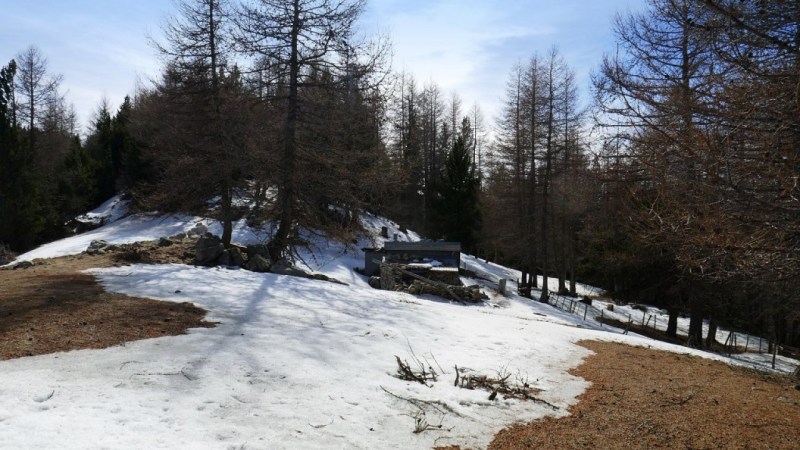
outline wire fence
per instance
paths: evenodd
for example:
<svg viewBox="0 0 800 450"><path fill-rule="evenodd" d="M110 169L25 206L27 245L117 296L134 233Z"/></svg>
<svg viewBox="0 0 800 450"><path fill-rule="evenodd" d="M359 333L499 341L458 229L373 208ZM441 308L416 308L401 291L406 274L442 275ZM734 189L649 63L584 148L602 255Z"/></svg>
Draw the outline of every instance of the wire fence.
<svg viewBox="0 0 800 450"><path fill-rule="evenodd" d="M549 293L548 298L548 304L567 312L581 316L585 320L598 321L602 327L604 312L603 310L571 297L564 296L556 293Z"/></svg>
<svg viewBox="0 0 800 450"><path fill-rule="evenodd" d="M613 321L626 327L626 331L634 326L638 328L649 329L662 333L666 332L668 325L668 320L656 314L650 314L643 312L641 318L634 319L632 315L627 313L609 311L591 305L587 302L574 298L553 293L549 293L548 304L566 312L577 315L585 321L597 322L601 327L608 326L607 322ZM771 353L772 349L769 340L740 332L719 330L717 337L723 337L724 341L721 345L730 352L746 352Z"/></svg>

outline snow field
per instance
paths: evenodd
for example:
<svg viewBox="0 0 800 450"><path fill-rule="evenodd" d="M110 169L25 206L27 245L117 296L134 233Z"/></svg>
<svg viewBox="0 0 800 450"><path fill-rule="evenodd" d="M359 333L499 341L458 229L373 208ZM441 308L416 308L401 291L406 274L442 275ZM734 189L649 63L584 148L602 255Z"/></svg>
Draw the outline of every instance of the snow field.
<svg viewBox="0 0 800 450"><path fill-rule="evenodd" d="M0 447L49 449L108 448L278 449L291 448L424 448L454 444L469 448L484 448L502 427L548 415L562 415L589 384L567 373L590 352L574 343L583 339L606 340L690 354L747 365L753 361L737 361L636 336L623 335L554 308L513 295L497 296L491 285L501 278L510 279L508 292L514 292L519 272L464 255L461 264L478 273L491 301L466 307L437 299L371 289L352 268L363 265L363 254L357 248L383 244L381 238L364 239L352 248L311 237L313 252L300 253L307 268L344 281L347 285L232 269L170 265L140 265L90 270L109 291L175 302L191 302L209 311L206 320L220 322L215 329L191 329L187 335L132 342L101 350L85 350L0 361ZM19 257L22 261L82 252L94 238L116 243L151 240L189 230L201 221L217 234L220 225L202 218L132 215L87 233L49 244ZM536 396L554 405L505 399L488 400L489 391L454 388L455 365L483 375L510 374L513 381L527 382L541 391ZM418 360L440 373L438 381L424 385L395 378L395 354L415 368ZM368 214L363 220L371 231L385 226L401 240L418 240L414 233L400 233L396 224ZM241 244L266 241L266 231L249 229L241 221L235 228L234 241ZM426 423L441 428L415 433L415 428ZM579 285L580 293L591 293L593 288Z"/></svg>
<svg viewBox="0 0 800 450"><path fill-rule="evenodd" d="M177 302L190 301L210 310L208 320L221 322L217 328L192 330L190 335L140 341L109 349L79 351L2 362L2 403L25 407L5 412L0 427L2 442L17 448L85 448L89 446L120 448L218 448L222 445L249 448L426 448L446 443L485 448L495 431L517 420L529 420L547 414L561 414L587 384L565 372L589 352L570 343L570 328L506 315L492 314L490 310L417 299L411 296L240 270L199 268L179 265L137 266L92 270L109 290ZM543 389L541 398L562 408L557 412L544 405L517 401L487 401L489 392L460 389L452 385L455 364L492 375L503 369L528 379L533 386ZM394 378L396 356L413 361L413 355L445 370L440 380L431 387ZM443 414L431 408L425 418L450 430L413 433L418 407L397 397L440 403ZM52 392L51 399L36 401Z"/></svg>

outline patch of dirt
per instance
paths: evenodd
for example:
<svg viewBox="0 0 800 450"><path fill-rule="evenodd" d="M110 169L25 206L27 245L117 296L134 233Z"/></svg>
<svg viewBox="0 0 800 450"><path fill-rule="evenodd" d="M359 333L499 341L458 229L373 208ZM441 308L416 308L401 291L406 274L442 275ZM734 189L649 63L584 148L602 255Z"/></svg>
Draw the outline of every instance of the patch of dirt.
<svg viewBox="0 0 800 450"><path fill-rule="evenodd" d="M595 352L571 373L593 383L570 410L571 415L563 418L548 418L523 425L516 425L503 430L495 436L489 449L577 449L582 448L646 449L653 448L717 449L796 449L800 440L800 392L795 387L797 381L784 376L770 375L697 357L611 343L585 341L580 344Z"/></svg>
<svg viewBox="0 0 800 450"><path fill-rule="evenodd" d="M155 242L125 246L115 253L91 256L86 254L34 261L33 267L0 270L0 360L78 349L110 347L134 340L183 334L190 328L216 326L203 320L206 311L189 303L180 304L133 297L106 292L91 275L81 273L83 269L124 265L128 262L190 262L190 243L183 242L160 248Z"/></svg>

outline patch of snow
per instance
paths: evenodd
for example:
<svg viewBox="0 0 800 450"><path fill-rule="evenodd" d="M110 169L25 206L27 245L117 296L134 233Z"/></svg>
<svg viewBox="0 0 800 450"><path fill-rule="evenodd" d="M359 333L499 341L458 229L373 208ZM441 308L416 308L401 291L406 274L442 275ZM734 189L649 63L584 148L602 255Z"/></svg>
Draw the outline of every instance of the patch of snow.
<svg viewBox="0 0 800 450"><path fill-rule="evenodd" d="M92 240L104 240L114 244L122 244L155 240L159 238L187 232L200 223L206 226L210 232L219 235L223 232L221 225L218 221L191 216L167 216L152 214L137 214L127 216L98 228L78 235L51 242L19 256L12 264L42 258L50 258L78 254L86 250ZM265 231L249 228L242 219L234 224L233 241L240 244L259 243L266 241Z"/></svg>
<svg viewBox="0 0 800 450"><path fill-rule="evenodd" d="M606 309L611 302L598 300L594 300L593 305L598 308L604 310L604 316L623 322L631 322L664 331L667 329L669 314L667 310L645 305L614 305L613 311ZM767 353L769 346L768 340L745 333L728 330L721 326L717 330L715 337L718 343L725 344L734 339L737 346L756 353ZM682 336L688 336L690 317L679 316L677 320L677 335ZM702 328L702 334L704 338L708 335L709 324L708 320L704 320Z"/></svg>
<svg viewBox="0 0 800 450"><path fill-rule="evenodd" d="M128 343L124 347L80 351L0 362L0 397L4 406L14 405L13 412L0 426L5 446L46 447L56 441L74 449L86 444L148 448L247 446L277 448L424 448L452 443L470 447L485 447L495 432L512 422L550 415L563 415L588 383L565 372L589 353L572 343L584 330L539 320L522 304L515 304L498 314L488 307L467 308L449 303L421 300L409 295L247 271L172 265L138 265L92 271L109 290L177 302L190 301L209 310L208 320L221 322L217 328L192 330L188 335ZM555 411L543 404L510 400L488 401L488 392L454 388L454 364L491 375L505 370L543 390L539 397L561 408ZM397 379L394 354L412 361L415 355L443 373L431 387ZM432 425L440 424L451 431L413 433L418 407L411 402L432 402L424 417ZM54 395L44 403L35 401L53 390Z"/></svg>
<svg viewBox="0 0 800 450"><path fill-rule="evenodd" d="M99 225L114 222L128 215L128 208L129 200L123 200L122 195L115 195L93 210L75 218L81 222Z"/></svg>
<svg viewBox="0 0 800 450"><path fill-rule="evenodd" d="M369 289L366 278L352 270L363 265L362 246L383 245L380 237L366 237L350 246L310 237L311 248L299 251L303 267L346 282L348 286L320 281L234 269L168 265L138 265L90 270L109 291L173 302L191 302L209 311L207 320L220 322L215 329L192 329L186 335L144 340L100 350L81 350L0 362L0 443L9 448L187 448L428 448L453 444L468 448L485 448L495 433L512 423L565 414L589 383L568 373L590 352L575 342L586 339L605 340L699 356L747 366L765 367L763 355L740 355L731 359L632 335L513 294L519 272L462 254L462 265L480 276L477 281L490 298L487 302L466 306L430 297ZM150 240L187 231L201 222L214 234L222 230L218 223L198 217L131 215L84 234L55 242L20 256L27 260L82 252L94 238L119 243ZM506 373L542 391L536 396L558 407L503 398L488 400L489 392L453 387L455 365L489 376ZM420 360L440 374L438 381L424 385L395 378L395 355L413 365ZM419 240L413 232L401 233L394 222L365 214L364 225L376 234L384 226L404 241ZM267 241L267 230L253 230L240 221L235 227L234 241L243 244ZM509 279L508 296L500 296L494 289L499 278ZM413 433L418 419L443 429ZM578 285L580 295L595 293L589 286ZM793 369L789 361L782 361L781 371ZM619 314L635 314L622 307Z"/></svg>
<svg viewBox="0 0 800 450"><path fill-rule="evenodd" d="M461 266L466 269L489 281L496 283L501 279L505 279L509 280L508 289L516 291L517 287L517 281L523 276L519 270L512 269L490 262L482 261L478 258L474 256L461 253ZM602 291L598 288L580 283L576 283L576 294L579 296L588 296L597 295ZM552 292L558 291L558 280L552 277L548 277L548 289ZM542 276L537 276L537 285L542 286L544 281Z"/></svg>

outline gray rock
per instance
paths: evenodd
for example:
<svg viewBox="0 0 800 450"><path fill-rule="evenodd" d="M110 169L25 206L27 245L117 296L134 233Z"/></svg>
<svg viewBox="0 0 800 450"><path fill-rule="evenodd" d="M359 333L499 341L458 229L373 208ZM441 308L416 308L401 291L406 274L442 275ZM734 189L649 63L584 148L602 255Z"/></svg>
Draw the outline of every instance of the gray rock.
<svg viewBox="0 0 800 450"><path fill-rule="evenodd" d="M165 237L161 237L158 242L158 246L161 247L167 247L173 245L173 243L170 239Z"/></svg>
<svg viewBox="0 0 800 450"><path fill-rule="evenodd" d="M204 265L209 266L214 265L223 253L225 249L219 237L211 235L206 235L198 239L195 249L195 263L199 265Z"/></svg>
<svg viewBox="0 0 800 450"><path fill-rule="evenodd" d="M252 258L257 255L261 256L267 259L270 259L270 255L267 246L263 244L258 244L254 245L248 245L246 248L246 253L248 256L248 258Z"/></svg>
<svg viewBox="0 0 800 450"><path fill-rule="evenodd" d="M284 259L280 259L273 264L270 270L273 273L283 275L295 276L307 278L310 278L310 274L291 265L288 261Z"/></svg>
<svg viewBox="0 0 800 450"><path fill-rule="evenodd" d="M188 237L190 238L194 238L204 236L208 233L208 229L205 225L201 223L197 223L194 227L187 232Z"/></svg>
<svg viewBox="0 0 800 450"><path fill-rule="evenodd" d="M174 235L169 238L170 239L174 241L181 241L185 239L186 239L187 236L186 233L181 232Z"/></svg>
<svg viewBox="0 0 800 450"><path fill-rule="evenodd" d="M260 255L255 255L249 259L249 260L245 265L245 269L255 272L260 272L262 273L269 272L271 268L271 264L270 260Z"/></svg>
<svg viewBox="0 0 800 450"><path fill-rule="evenodd" d="M33 266L34 265L32 262L28 261L21 261L13 266L14 271L15 270L20 269L26 269Z"/></svg>
<svg viewBox="0 0 800 450"><path fill-rule="evenodd" d="M244 255L243 255L241 250L237 247L230 247L228 251L230 258L230 265L244 267L245 261Z"/></svg>
<svg viewBox="0 0 800 450"><path fill-rule="evenodd" d="M102 240L92 240L87 248L86 253L93 255L105 254L106 252L117 250L118 246L111 244L106 241Z"/></svg>
<svg viewBox="0 0 800 450"><path fill-rule="evenodd" d="M381 284L380 277L376 276L371 276L368 282L369 286L375 289L379 289L381 288Z"/></svg>
<svg viewBox="0 0 800 450"><path fill-rule="evenodd" d="M216 265L225 266L229 266L233 265L231 259L230 252L228 249L224 249L222 253L217 259L216 261Z"/></svg>
<svg viewBox="0 0 800 450"><path fill-rule="evenodd" d="M106 241L102 240L92 240L87 248L87 252L94 251L98 251L110 244Z"/></svg>

